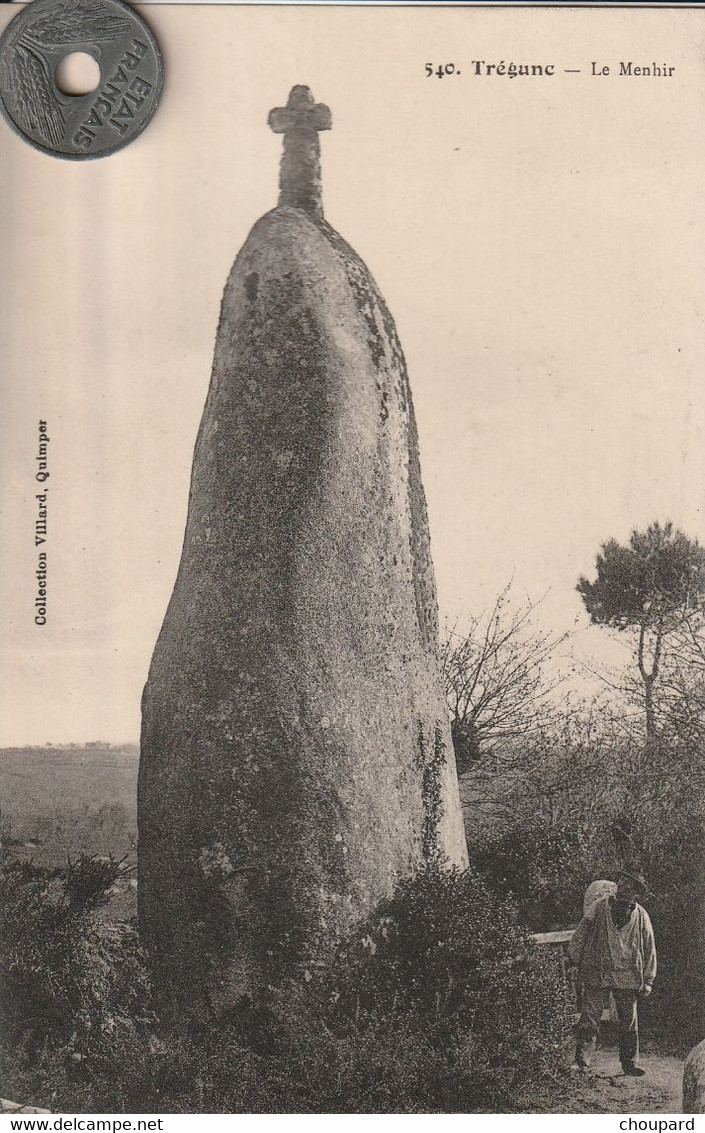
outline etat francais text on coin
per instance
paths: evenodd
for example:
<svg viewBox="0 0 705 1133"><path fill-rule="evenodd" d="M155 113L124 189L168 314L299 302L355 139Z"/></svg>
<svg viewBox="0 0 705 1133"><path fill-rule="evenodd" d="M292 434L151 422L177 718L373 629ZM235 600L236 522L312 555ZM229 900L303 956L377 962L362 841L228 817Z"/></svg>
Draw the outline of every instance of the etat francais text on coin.
<svg viewBox="0 0 705 1133"><path fill-rule="evenodd" d="M142 132L156 110L163 83L162 59L155 38L139 15L121 0L34 0L10 24L0 40L0 107L10 125L32 145L54 155L74 160L106 156L128 144ZM56 69L65 56L75 51L88 52L97 62L102 76L96 90L78 96L61 92L56 83Z"/></svg>

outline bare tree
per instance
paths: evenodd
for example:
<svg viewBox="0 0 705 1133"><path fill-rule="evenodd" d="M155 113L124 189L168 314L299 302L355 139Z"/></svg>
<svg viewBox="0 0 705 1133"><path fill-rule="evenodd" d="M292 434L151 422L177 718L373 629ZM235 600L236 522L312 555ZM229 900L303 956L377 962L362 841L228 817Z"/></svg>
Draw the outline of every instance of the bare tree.
<svg viewBox="0 0 705 1133"><path fill-rule="evenodd" d="M705 618L701 612L689 612L672 635L670 647L663 664L658 699L658 711L664 731L668 737L683 743L694 744L701 749L705 740Z"/></svg>
<svg viewBox="0 0 705 1133"><path fill-rule="evenodd" d="M536 728L510 747L510 754L501 759L489 758L479 764L475 773L463 781L463 794L467 809L472 812L475 825L488 825L493 829L508 825L528 826L537 823L546 829L587 824L596 829L602 824L605 815L615 810L624 782L631 776L631 743L619 726L619 720L601 697L588 701L570 698L548 714Z"/></svg>
<svg viewBox="0 0 705 1133"><path fill-rule="evenodd" d="M556 636L538 629L533 619L538 604L527 600L518 606L511 601L511 581L499 595L489 613L472 616L461 633L457 624L447 629L441 643L440 653L450 714L453 741L459 773L467 773L487 757L508 754L514 742L546 724L552 713L551 695L561 681L561 677L547 675L546 664L569 634Z"/></svg>

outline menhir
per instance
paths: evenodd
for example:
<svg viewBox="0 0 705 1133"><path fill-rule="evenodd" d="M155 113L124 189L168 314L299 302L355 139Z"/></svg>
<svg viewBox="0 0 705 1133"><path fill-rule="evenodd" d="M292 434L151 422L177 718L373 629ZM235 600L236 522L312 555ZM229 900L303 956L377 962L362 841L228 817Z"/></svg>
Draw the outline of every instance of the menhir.
<svg viewBox="0 0 705 1133"><path fill-rule="evenodd" d="M414 415L404 359L392 318L364 263L322 217L318 132L330 128L330 112L300 86L293 89L286 107L270 112L270 126L284 137L279 205L257 222L232 268L223 298L211 383L195 450L187 524L180 569L145 686L139 789L139 917L165 1001L177 1012L200 1016L219 1012L266 985L306 975L342 935L426 859L464 866L467 860L454 758L437 661L437 604Z"/></svg>

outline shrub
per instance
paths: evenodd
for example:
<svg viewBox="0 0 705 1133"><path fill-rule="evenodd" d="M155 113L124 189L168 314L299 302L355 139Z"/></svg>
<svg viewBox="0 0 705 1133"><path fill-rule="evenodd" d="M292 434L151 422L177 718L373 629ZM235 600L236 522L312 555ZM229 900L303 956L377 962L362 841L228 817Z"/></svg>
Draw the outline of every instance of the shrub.
<svg viewBox="0 0 705 1133"><path fill-rule="evenodd" d="M471 845L471 862L493 891L516 899L522 921L536 930L567 927L578 922L587 883L599 877L615 879L621 863L636 860L654 894L646 903L654 928L658 957L658 973L653 996L639 1008L644 1030L681 1054L702 1038L702 1020L705 1009L705 954L701 945L705 923L705 886L702 869L705 852L705 832L701 785L681 752L665 744L640 753L641 764L614 794L610 807L576 816L569 828L543 828L528 819L498 833L484 835Z"/></svg>
<svg viewBox="0 0 705 1133"><path fill-rule="evenodd" d="M702 1039L705 1008L705 955L703 951L703 931L705 927L705 885L703 877L703 862L705 858L705 832L700 799L694 797L689 808L685 801L681 811L657 821L658 812L645 806L643 814L637 810L637 831L644 831L641 863L654 895L648 902L648 909L653 923L658 957L658 973L653 995L643 1010L645 1023L681 1055Z"/></svg>
<svg viewBox="0 0 705 1133"><path fill-rule="evenodd" d="M333 962L308 970L309 982L266 991L253 1000L244 1001L218 1025L203 1031L191 1053L192 1074L182 1068L168 1105L177 1112L195 1100L184 1097L183 1081L197 1081L198 1103L205 1112L465 1112L510 1109L515 1090L555 1070L572 1017L559 963L535 947L518 923L512 903L494 896L476 874L429 867L405 882L340 947Z"/></svg>
<svg viewBox="0 0 705 1133"><path fill-rule="evenodd" d="M94 910L101 899L95 864L86 864L84 879L67 893L68 873L52 874L16 863L7 866L2 889L6 931L0 964L6 988L10 1082L27 1097L73 1111L230 1112L446 1112L511 1109L513 1091L552 1071L571 1019L559 965L533 947L510 901L492 894L477 874L429 867L401 885L338 950L334 960L311 965L299 983L262 990L207 1026L167 1030L151 1014L149 987L134 931L129 925L102 925Z"/></svg>
<svg viewBox="0 0 705 1133"><path fill-rule="evenodd" d="M63 870L49 870L16 860L5 853L0 874L0 1025L4 1042L14 1053L10 1064L20 1077L30 1067L42 1082L47 1071L55 1089L60 1064L69 1080L85 1069L92 1074L118 1061L131 1062L148 1047L148 1027L155 1019L150 1007L150 988L135 928L128 924L105 924L95 912L120 869L120 863L81 857Z"/></svg>
<svg viewBox="0 0 705 1133"><path fill-rule="evenodd" d="M340 967L331 983L335 985L332 996L339 1015L354 1017L360 1029L386 1018L401 1017L416 1021L419 1031L438 1046L472 1056L476 1093L482 1094L478 1072L485 1068L495 1082L505 1073L504 1087L518 1075L540 1073L554 1060L571 1022L567 995L559 964L534 946L518 919L514 903L492 892L477 873L427 867L415 877L400 884L390 901L384 903L340 955Z"/></svg>
<svg viewBox="0 0 705 1133"><path fill-rule="evenodd" d="M536 931L566 927L577 922L581 915L584 892L587 884L607 868L607 863L595 855L595 847L587 832L579 828L548 828L532 824L514 826L496 835L490 835L471 846L471 863L486 879L492 890L515 899L524 922Z"/></svg>

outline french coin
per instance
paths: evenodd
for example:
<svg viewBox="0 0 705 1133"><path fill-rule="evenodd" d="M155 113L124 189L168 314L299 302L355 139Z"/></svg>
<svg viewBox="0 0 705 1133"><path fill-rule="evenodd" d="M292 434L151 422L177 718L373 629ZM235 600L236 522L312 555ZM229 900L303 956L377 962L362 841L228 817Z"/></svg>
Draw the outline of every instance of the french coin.
<svg viewBox="0 0 705 1133"><path fill-rule="evenodd" d="M145 129L157 107L163 84L163 63L157 42L142 18L122 0L34 0L11 21L0 40L0 108L11 127L36 148L59 157L76 160L104 157L129 144ZM56 74L59 64L68 55L76 51L88 53L97 63L101 73L98 86L88 94L65 94L57 87Z"/></svg>

